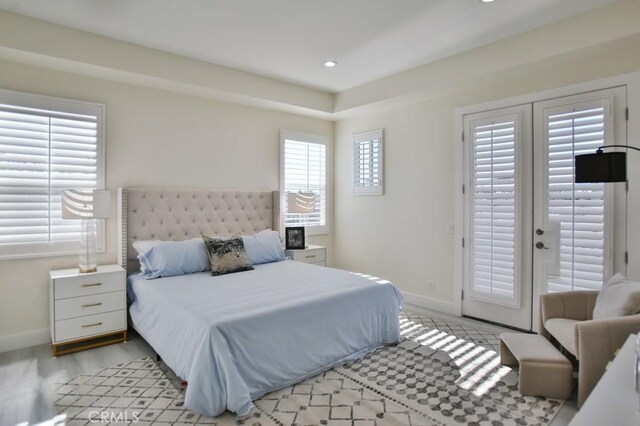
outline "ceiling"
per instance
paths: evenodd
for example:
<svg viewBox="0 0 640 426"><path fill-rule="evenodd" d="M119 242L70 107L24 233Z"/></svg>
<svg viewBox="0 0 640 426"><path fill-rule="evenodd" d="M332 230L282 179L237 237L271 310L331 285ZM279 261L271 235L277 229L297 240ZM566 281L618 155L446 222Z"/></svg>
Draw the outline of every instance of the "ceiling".
<svg viewBox="0 0 640 426"><path fill-rule="evenodd" d="M617 1L610 0L500 0L485 5L479 0L106 0L0 0L0 8L33 17L117 39L330 92L339 92L390 75L551 23ZM335 60L339 64L334 68L323 67L324 60Z"/></svg>

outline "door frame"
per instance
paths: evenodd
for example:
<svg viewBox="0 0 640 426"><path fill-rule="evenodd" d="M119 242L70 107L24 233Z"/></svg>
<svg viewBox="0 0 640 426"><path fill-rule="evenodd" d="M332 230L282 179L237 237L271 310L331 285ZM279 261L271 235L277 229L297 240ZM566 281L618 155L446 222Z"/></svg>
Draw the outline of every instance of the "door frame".
<svg viewBox="0 0 640 426"><path fill-rule="evenodd" d="M603 145L611 145L616 143L627 144L626 125L624 118L625 108L627 107L625 86L618 86L612 88L553 99L533 104L534 126L540 126L534 129L534 149L533 164L548 167L548 148L542 149L543 145L548 144L547 138L547 122L544 114L545 108L557 108L565 105L597 103L604 98L610 97L612 101L608 112L613 119L609 122L610 128L609 135L605 134ZM605 234L609 238L605 240L604 251L605 264L604 275L605 283L613 274L615 257L614 252L617 237L615 233L616 213L615 202L617 186L604 184ZM547 207L547 192L549 175L545 174L533 177L535 190L533 200L534 206L539 206L534 211L534 228L549 228L543 224L547 219L543 213ZM534 250L533 262L533 313L539 312L539 297L547 291L546 268L536 256L540 255L539 250ZM622 134L624 142L616 139ZM559 256L560 247L554 247ZM624 98L624 105L620 103L620 98ZM541 285L535 285L539 280ZM535 314L532 319L537 320ZM594 93L596 97L590 95ZM544 237L539 238L544 241Z"/></svg>
<svg viewBox="0 0 640 426"><path fill-rule="evenodd" d="M501 317L508 317L504 324L516 328L529 330L531 326L531 311L532 289L522 285L532 273L531 264L517 261L519 259L533 256L531 235L532 223L532 201L533 193L531 160L533 152L533 106L529 103L463 116L465 130L471 131L469 127L473 122L492 121L508 116L515 116L516 129L515 136L515 187L516 195L514 208L516 217L514 227L515 232L518 237L514 249L515 272L514 301L506 301L484 296L480 294L474 295L471 280L467 284L467 288L463 287L466 296L461 306L467 305L469 310L478 312L483 311L484 318L497 323ZM469 254L463 258L465 272L469 273L472 269L473 252L472 213L471 205L474 194L474 185L472 177L473 153L473 136L469 135L465 138L466 148L464 154L465 167L463 170L466 188L464 196L466 203L464 211L464 233L467 237L464 250ZM487 308L493 310L489 313L485 312Z"/></svg>
<svg viewBox="0 0 640 426"><path fill-rule="evenodd" d="M453 305L452 314L462 316L462 294L465 269L463 242L465 225L463 184L465 173L463 130L464 130L464 115L505 108L523 104L539 102L572 95L622 86L626 86L627 96L627 107L631 113L627 124L627 139L628 143L637 145L640 140L640 72L625 74L567 86L462 107L454 108L454 147L453 151L454 173L453 187L454 195L454 220ZM629 221L625 211L640 211L640 201L630 189L627 205L620 209L619 200L627 199L626 194L619 194L619 188L616 192L616 205L614 223L625 224L623 231L619 225L614 231L615 244L614 251L614 270L624 270L629 277L640 277L640 262L634 262L634 258L640 261L640 240L627 239L626 235L640 235L640 221ZM634 172L634 167L628 167L628 180L640 188L640 171ZM533 330L537 329L537 312L533 312ZM624 263L624 252L629 253L630 259L628 264Z"/></svg>

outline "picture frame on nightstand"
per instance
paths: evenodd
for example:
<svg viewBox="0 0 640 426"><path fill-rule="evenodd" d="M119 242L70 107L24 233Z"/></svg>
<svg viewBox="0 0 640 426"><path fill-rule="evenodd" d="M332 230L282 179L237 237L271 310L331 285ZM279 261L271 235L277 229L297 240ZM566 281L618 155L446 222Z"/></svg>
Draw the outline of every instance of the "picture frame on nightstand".
<svg viewBox="0 0 640 426"><path fill-rule="evenodd" d="M301 226L302 227L286 227L285 232L285 248L288 250L301 250L305 249L305 227Z"/></svg>

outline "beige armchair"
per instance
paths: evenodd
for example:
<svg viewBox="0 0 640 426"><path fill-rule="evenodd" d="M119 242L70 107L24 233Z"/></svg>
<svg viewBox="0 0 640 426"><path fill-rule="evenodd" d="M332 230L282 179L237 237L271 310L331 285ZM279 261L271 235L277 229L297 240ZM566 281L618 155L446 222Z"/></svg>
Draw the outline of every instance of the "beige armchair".
<svg viewBox="0 0 640 426"><path fill-rule="evenodd" d="M640 314L608 319L602 319L594 320L592 315L598 293L597 291L575 291L546 294L541 296L541 305L539 334L562 346L566 351L574 356L579 363L578 374L578 408L584 402L604 372L607 364L613 357L615 351L621 347L631 333L640 333Z"/></svg>

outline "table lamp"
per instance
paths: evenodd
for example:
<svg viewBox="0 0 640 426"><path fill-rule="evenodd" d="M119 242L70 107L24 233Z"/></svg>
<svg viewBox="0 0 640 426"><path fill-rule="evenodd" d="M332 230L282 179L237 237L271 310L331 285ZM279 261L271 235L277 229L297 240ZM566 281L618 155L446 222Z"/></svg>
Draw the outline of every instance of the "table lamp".
<svg viewBox="0 0 640 426"><path fill-rule="evenodd" d="M104 219L109 217L109 210L110 192L106 190L78 189L63 190L62 199L62 219L81 220L81 230L79 264L79 273L97 272L96 251L96 224L95 219Z"/></svg>

